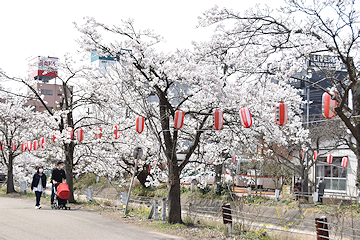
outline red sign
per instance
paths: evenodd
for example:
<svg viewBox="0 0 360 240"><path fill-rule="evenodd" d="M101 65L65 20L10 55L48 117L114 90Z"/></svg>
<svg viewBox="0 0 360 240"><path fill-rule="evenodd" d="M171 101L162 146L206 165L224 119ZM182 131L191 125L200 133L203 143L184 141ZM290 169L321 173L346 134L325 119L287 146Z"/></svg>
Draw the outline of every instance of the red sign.
<svg viewBox="0 0 360 240"><path fill-rule="evenodd" d="M288 118L288 108L286 104L282 102L278 102L275 107L275 121L277 125L282 126L286 124L287 124Z"/></svg>
<svg viewBox="0 0 360 240"><path fill-rule="evenodd" d="M215 109L214 118L214 128L217 130L221 130L223 127L223 113L222 111L217 109L216 111Z"/></svg>
<svg viewBox="0 0 360 240"><path fill-rule="evenodd" d="M174 125L176 129L180 129L182 128L185 114L184 111L180 110L178 110L175 112L175 116Z"/></svg>
<svg viewBox="0 0 360 240"><path fill-rule="evenodd" d="M252 118L250 110L246 107L242 107L240 110L240 116L242 124L244 128L250 128L252 125Z"/></svg>
<svg viewBox="0 0 360 240"><path fill-rule="evenodd" d="M136 120L136 130L138 133L142 133L144 129L144 123L145 119L141 116L138 116Z"/></svg>

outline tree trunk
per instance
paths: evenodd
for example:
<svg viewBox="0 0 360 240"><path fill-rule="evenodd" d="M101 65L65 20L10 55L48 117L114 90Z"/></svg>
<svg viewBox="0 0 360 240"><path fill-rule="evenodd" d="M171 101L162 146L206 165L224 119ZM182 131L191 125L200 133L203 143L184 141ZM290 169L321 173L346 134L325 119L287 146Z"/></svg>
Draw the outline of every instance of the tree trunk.
<svg viewBox="0 0 360 240"><path fill-rule="evenodd" d="M217 183L221 182L221 178L223 166L223 164L219 164L221 165L214 165L215 175L214 183Z"/></svg>
<svg viewBox="0 0 360 240"><path fill-rule="evenodd" d="M71 142L70 144L65 144L65 154L66 158L65 165L66 178L66 182L69 186L70 193L69 202L71 203L75 203L76 201L74 197L73 178L73 155L75 146L74 143Z"/></svg>
<svg viewBox="0 0 360 240"><path fill-rule="evenodd" d="M169 213L168 222L172 224L178 223L182 223L181 212L181 208L180 187L180 181L179 170L176 162L171 168L169 176L170 181L169 183L170 187L168 195L169 205Z"/></svg>
<svg viewBox="0 0 360 240"><path fill-rule="evenodd" d="M13 172L13 156L11 155L9 155L8 167L7 178L7 193L9 193L16 192L14 187Z"/></svg>

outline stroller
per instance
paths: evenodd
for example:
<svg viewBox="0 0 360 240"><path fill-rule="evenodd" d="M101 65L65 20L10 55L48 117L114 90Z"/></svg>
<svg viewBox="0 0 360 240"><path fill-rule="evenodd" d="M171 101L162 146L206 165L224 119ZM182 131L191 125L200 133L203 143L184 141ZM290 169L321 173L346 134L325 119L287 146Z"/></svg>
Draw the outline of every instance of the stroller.
<svg viewBox="0 0 360 240"><path fill-rule="evenodd" d="M70 210L70 207L67 207L69 196L70 198L70 192L68 184L64 183L60 183L57 187L56 196L56 201L54 205L51 207L54 209L61 209Z"/></svg>

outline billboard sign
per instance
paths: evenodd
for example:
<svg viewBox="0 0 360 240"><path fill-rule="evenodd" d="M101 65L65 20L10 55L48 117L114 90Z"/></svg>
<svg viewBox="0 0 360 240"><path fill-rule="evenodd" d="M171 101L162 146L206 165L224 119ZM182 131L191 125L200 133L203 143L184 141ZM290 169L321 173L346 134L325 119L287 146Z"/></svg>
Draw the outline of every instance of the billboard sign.
<svg viewBox="0 0 360 240"><path fill-rule="evenodd" d="M346 70L346 67L341 60L339 56L319 55L310 55L310 58L308 62L308 68L310 69L319 68L333 70Z"/></svg>
<svg viewBox="0 0 360 240"><path fill-rule="evenodd" d="M45 57L39 56L30 60L28 65L29 67L28 75L31 79L32 78L39 76L43 76L51 78L53 78L57 77L58 71L58 58L54 57Z"/></svg>

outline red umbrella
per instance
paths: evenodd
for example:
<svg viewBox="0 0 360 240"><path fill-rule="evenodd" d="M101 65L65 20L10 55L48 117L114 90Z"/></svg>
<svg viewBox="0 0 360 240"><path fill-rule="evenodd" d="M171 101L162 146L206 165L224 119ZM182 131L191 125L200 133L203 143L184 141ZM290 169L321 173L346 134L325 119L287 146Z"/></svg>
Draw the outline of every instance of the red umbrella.
<svg viewBox="0 0 360 240"><path fill-rule="evenodd" d="M278 102L275 107L275 121L277 125L282 126L286 124L287 124L288 118L288 109L287 105L283 102Z"/></svg>

